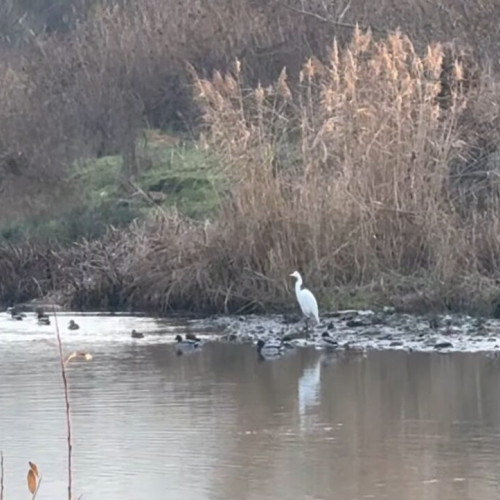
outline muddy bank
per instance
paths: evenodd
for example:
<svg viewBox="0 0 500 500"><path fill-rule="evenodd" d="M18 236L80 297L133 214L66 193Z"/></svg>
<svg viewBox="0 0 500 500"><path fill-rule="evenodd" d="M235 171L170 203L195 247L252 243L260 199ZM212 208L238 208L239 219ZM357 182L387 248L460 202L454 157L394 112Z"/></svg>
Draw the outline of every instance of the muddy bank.
<svg viewBox="0 0 500 500"><path fill-rule="evenodd" d="M289 316L278 315L264 316L223 316L200 322L223 330L223 339L230 341L254 343L259 339L280 338L289 337L296 346L322 345L321 336L325 332L337 343L339 350L353 349L368 350L396 349L425 352L463 352L500 351L500 320L496 319L477 318L465 315L414 315L397 313L391 308L386 308L382 313L369 310L346 310L323 315L319 326L312 329L310 335L306 335L303 322L299 315Z"/></svg>

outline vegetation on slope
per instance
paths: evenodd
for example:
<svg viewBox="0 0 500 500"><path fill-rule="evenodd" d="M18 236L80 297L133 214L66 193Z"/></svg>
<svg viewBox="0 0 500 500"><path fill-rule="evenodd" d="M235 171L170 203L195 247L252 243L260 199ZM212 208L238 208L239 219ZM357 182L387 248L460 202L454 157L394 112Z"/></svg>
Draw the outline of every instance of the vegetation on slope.
<svg viewBox="0 0 500 500"><path fill-rule="evenodd" d="M221 0L202 7L192 1L167 9L163 2L152 0L112 6L96 2L83 20L64 34L36 34L36 42L6 49L1 69L0 106L1 232L10 242L0 248L0 301L23 300L40 294L57 293L71 307L146 309L161 312L181 308L202 311L284 309L292 292L286 278L291 270L299 267L324 304L394 303L402 308L431 307L491 312L496 309L498 268L498 78L489 59L498 43L494 29L479 43L474 34L489 25L497 5L486 1L474 7L475 29L462 29L459 40L448 43L458 32L461 4L448 0L448 8L433 17L431 3L421 2L422 17L413 16L416 6L379 1L389 24L398 21L411 36L388 32L377 9L364 10L360 2L350 2L340 13L319 6L306 12L298 1L236 2ZM190 143L165 145L157 135L145 144L141 134L153 126L190 130ZM374 27L373 33L354 28L355 20Z"/></svg>
<svg viewBox="0 0 500 500"><path fill-rule="evenodd" d="M151 210L167 210L173 208L188 217L203 219L214 217L223 183L212 160L193 141L182 142L177 138L148 129L146 140L142 139L138 146L139 162L142 168L136 179L129 179L123 176L123 158L119 155L104 156L98 159L75 162L65 182L57 187L63 191L53 208L36 215L30 215L12 220L0 219L0 243L19 244L23 242L43 244L69 244L82 238L90 239L103 237L109 226L119 227L126 226L134 220L142 218Z"/></svg>

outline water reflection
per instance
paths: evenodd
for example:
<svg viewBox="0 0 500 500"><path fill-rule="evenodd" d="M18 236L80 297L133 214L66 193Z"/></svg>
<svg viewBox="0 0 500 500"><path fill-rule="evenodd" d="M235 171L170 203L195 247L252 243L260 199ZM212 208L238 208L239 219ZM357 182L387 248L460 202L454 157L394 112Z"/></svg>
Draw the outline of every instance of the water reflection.
<svg viewBox="0 0 500 500"><path fill-rule="evenodd" d="M302 417L304 415L308 407L318 404L319 394L320 394L321 372L321 361L319 358L312 368L306 368L298 381L298 391L299 411Z"/></svg>
<svg viewBox="0 0 500 500"><path fill-rule="evenodd" d="M76 492L86 499L212 499L333 498L344 500L367 498L388 499L488 500L498 496L500 437L500 401L498 394L500 362L481 355L407 354L403 352L370 352L367 357L345 357L304 348L272 361L260 362L254 346L208 343L195 356L177 356L172 341L146 342L119 341L117 328L114 342L95 340L92 346L93 362L74 364L70 376L74 431ZM44 477L38 499L65 498L65 459L64 406L55 348L41 339L10 342L0 339L0 448L4 450L6 465L6 499L26 497L25 474L28 459L37 462Z"/></svg>

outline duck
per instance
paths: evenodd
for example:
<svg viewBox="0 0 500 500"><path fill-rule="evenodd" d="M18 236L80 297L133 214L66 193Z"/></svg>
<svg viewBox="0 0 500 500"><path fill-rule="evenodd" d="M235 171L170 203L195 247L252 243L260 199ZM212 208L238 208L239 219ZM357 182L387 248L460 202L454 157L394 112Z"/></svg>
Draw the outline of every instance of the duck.
<svg viewBox="0 0 500 500"><path fill-rule="evenodd" d="M259 339L257 343L257 349L258 355L262 358L273 358L281 356L284 352L285 347L283 341L276 339L270 339L266 341Z"/></svg>
<svg viewBox="0 0 500 500"><path fill-rule="evenodd" d="M144 338L144 334L140 332L137 332L134 328L131 333L131 338L138 339Z"/></svg>
<svg viewBox="0 0 500 500"><path fill-rule="evenodd" d="M70 320L68 325L68 329L71 330L78 330L80 328L78 324L73 320Z"/></svg>
<svg viewBox="0 0 500 500"><path fill-rule="evenodd" d="M175 338L177 344L184 346L192 346L196 347L200 345L201 341L201 340L197 338L193 338L192 339L193 335L187 336L190 334L186 335L185 341L179 333Z"/></svg>
<svg viewBox="0 0 500 500"><path fill-rule="evenodd" d="M184 340L180 334L175 337L176 344L177 343L176 347L176 351L178 355L182 354L185 352L189 352L199 348L201 344L200 340L186 339Z"/></svg>
<svg viewBox="0 0 500 500"><path fill-rule="evenodd" d="M22 320L27 316L23 313L19 312L15 306L14 306L7 308L7 312L8 312L11 314L11 318L15 320Z"/></svg>
<svg viewBox="0 0 500 500"><path fill-rule="evenodd" d="M338 342L332 338L328 332L323 332L321 336L321 342L322 346L327 348L328 349L336 349L338 346Z"/></svg>
<svg viewBox="0 0 500 500"><path fill-rule="evenodd" d="M44 312L43 308L39 307L37 307L36 312L39 326L40 325L50 325L50 319L48 315Z"/></svg>

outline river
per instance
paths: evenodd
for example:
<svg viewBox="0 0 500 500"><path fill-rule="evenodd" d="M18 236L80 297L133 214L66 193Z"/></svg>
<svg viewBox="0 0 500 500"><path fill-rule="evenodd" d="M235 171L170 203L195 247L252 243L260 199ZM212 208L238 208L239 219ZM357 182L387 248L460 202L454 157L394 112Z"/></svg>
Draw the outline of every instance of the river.
<svg viewBox="0 0 500 500"><path fill-rule="evenodd" d="M321 499L352 500L368 498L395 500L489 500L500 495L500 400L499 396L500 362L481 353L410 353L403 351L369 351L365 356L328 354L311 347L298 349L277 360L261 361L253 345L207 342L198 352L178 357L172 340L184 323L122 316L58 316L66 353L79 349L93 353L92 361L72 361L68 366L74 440L74 496L87 500L203 500ZM17 323L3 315L0 321L0 446L5 458L5 500L29 497L26 480L29 459L37 464L43 478L37 500L66 498L66 436L63 392L53 325L39 327L33 317ZM68 317L74 318L82 327L74 333L66 328ZM131 328L146 332L145 339L131 340Z"/></svg>

